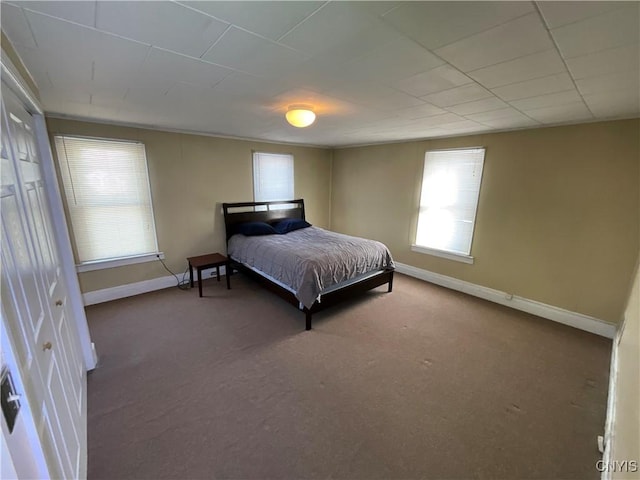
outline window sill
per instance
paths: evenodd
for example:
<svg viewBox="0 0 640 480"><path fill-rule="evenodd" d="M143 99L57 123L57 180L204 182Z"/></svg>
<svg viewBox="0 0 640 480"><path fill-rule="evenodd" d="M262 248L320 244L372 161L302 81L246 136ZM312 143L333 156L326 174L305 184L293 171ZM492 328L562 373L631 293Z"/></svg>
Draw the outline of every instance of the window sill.
<svg viewBox="0 0 640 480"><path fill-rule="evenodd" d="M163 252L157 252L148 254L104 260L83 263L76 266L76 271L79 273L97 270L112 268L129 265L154 261L165 258Z"/></svg>
<svg viewBox="0 0 640 480"><path fill-rule="evenodd" d="M474 264L474 257L460 253L451 252L442 250L434 249L427 247L417 245L413 244L415 245L411 245L411 250L415 252L436 256L447 259L469 264Z"/></svg>

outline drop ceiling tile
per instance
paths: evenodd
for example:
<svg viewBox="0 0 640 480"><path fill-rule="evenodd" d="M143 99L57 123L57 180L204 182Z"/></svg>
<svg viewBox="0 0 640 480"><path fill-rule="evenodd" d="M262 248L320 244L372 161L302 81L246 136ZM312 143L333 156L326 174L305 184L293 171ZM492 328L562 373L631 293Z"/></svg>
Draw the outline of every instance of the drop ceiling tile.
<svg viewBox="0 0 640 480"><path fill-rule="evenodd" d="M44 49L30 49L26 47L20 47L19 53L25 64L36 80L40 88L67 89L73 89L87 93L109 90L119 89L123 95L130 82L132 73L141 62L142 57L123 57L116 62L112 59L100 56L98 60L92 61L88 58L65 55L59 57L54 53Z"/></svg>
<svg viewBox="0 0 640 480"><path fill-rule="evenodd" d="M125 66L118 65L111 62L104 62L100 60L96 60L93 64L92 75L92 80L90 83L90 89L106 89L113 88L124 89L123 94L125 93L127 88L132 84L134 78L133 71Z"/></svg>
<svg viewBox="0 0 640 480"><path fill-rule="evenodd" d="M20 45L24 45L33 48L37 47L35 39L31 32L27 19L22 9L5 2L0 2L0 9L2 30L16 47Z"/></svg>
<svg viewBox="0 0 640 480"><path fill-rule="evenodd" d="M17 45L16 49L19 55L40 89L47 88L55 88L59 89L68 88L80 88L83 84L91 82L92 76L92 63L90 59L76 59L65 56L58 58L46 50Z"/></svg>
<svg viewBox="0 0 640 480"><path fill-rule="evenodd" d="M586 95L584 97L585 101L594 115L598 118L608 119L609 118L627 118L633 116L635 117L640 116L640 94L637 88L629 90L624 90L604 92Z"/></svg>
<svg viewBox="0 0 640 480"><path fill-rule="evenodd" d="M113 106L95 105L91 104L89 107L87 117L89 119L93 119L105 121L109 121L116 122L121 118L119 114L120 108L119 106Z"/></svg>
<svg viewBox="0 0 640 480"><path fill-rule="evenodd" d="M152 82L148 81L139 82L138 80L131 83L123 100L126 102L134 105L147 106L161 105L165 101L165 96L174 85L176 82L166 80L159 78Z"/></svg>
<svg viewBox="0 0 640 480"><path fill-rule="evenodd" d="M631 72L616 73L576 80L576 84L581 94L586 95L629 90L640 91L639 71L629 71Z"/></svg>
<svg viewBox="0 0 640 480"><path fill-rule="evenodd" d="M542 123L564 123L580 121L585 121L593 119L593 116L589 110L582 101L569 104L557 105L534 109L524 111L524 113L528 116Z"/></svg>
<svg viewBox="0 0 640 480"><path fill-rule="evenodd" d="M429 49L435 49L497 26L533 11L533 5L529 2L405 2L384 16L384 20L399 30Z"/></svg>
<svg viewBox="0 0 640 480"><path fill-rule="evenodd" d="M569 58L596 52L632 43L638 43L639 33L639 23L640 19L638 2L627 2L624 8L620 8L604 14L552 30L551 33L554 38L563 57Z"/></svg>
<svg viewBox="0 0 640 480"><path fill-rule="evenodd" d="M124 99L127 92L127 88L95 88L91 93L90 103L93 105L107 107L120 105L125 103Z"/></svg>
<svg viewBox="0 0 640 480"><path fill-rule="evenodd" d="M517 109L526 111L546 107L577 103L582 100L578 92L573 87L571 90L533 97L511 101L510 104Z"/></svg>
<svg viewBox="0 0 640 480"><path fill-rule="evenodd" d="M435 127L436 128L432 128L424 130L423 129L423 134L422 138L437 138L450 137L451 135L452 134L443 129ZM489 127L486 128L489 129Z"/></svg>
<svg viewBox="0 0 640 480"><path fill-rule="evenodd" d="M414 96L424 96L429 94L467 84L472 82L471 78L449 65L443 65L427 71L420 73L398 81L393 84L394 87L404 92Z"/></svg>
<svg viewBox="0 0 640 480"><path fill-rule="evenodd" d="M144 63L137 76L143 79L151 79L163 76L165 80L180 81L211 87L233 72L231 69L168 51L152 47Z"/></svg>
<svg viewBox="0 0 640 480"><path fill-rule="evenodd" d="M550 49L554 47L548 34L537 13L533 13L488 30L435 50L437 54L462 71L467 72Z"/></svg>
<svg viewBox="0 0 640 480"><path fill-rule="evenodd" d="M443 125L464 121L465 119L459 116L452 113L445 113L447 114L438 115L417 119L418 124L424 127L440 127Z"/></svg>
<svg viewBox="0 0 640 480"><path fill-rule="evenodd" d="M506 101L510 101L568 90L574 88L574 84L568 73L562 73L508 85L491 89L494 94Z"/></svg>
<svg viewBox="0 0 640 480"><path fill-rule="evenodd" d="M397 1L380 1L374 0L372 1L363 1L359 3L362 7L368 9L376 15L383 16L398 8L402 4Z"/></svg>
<svg viewBox="0 0 640 480"><path fill-rule="evenodd" d="M296 49L309 54L317 54L324 50L334 47L344 42L352 41L358 37L360 32L368 29L377 22L375 16L364 9L357 7L357 2L337 2L328 3L290 31L279 40L282 43Z"/></svg>
<svg viewBox="0 0 640 480"><path fill-rule="evenodd" d="M374 77L377 81L390 82L426 71L445 63L423 47L409 39L401 37L380 47L361 57L345 67L346 74L353 78L369 79Z"/></svg>
<svg viewBox="0 0 640 480"><path fill-rule="evenodd" d="M469 102L453 106L446 108L450 111L459 115L466 115L500 109L507 107L507 104L495 97L491 97L485 99Z"/></svg>
<svg viewBox="0 0 640 480"><path fill-rule="evenodd" d="M11 2L17 5L29 10L46 14L58 18L66 20L83 25L91 27L95 27L96 1L20 1L18 2Z"/></svg>
<svg viewBox="0 0 640 480"><path fill-rule="evenodd" d="M579 79L602 75L601 74L631 71L638 71L640 60L640 51L638 43L634 43L620 47L605 50L595 53L572 58L566 60L569 70L574 78Z"/></svg>
<svg viewBox="0 0 640 480"><path fill-rule="evenodd" d="M341 84L349 81L349 76L344 73L345 65L342 63L335 63L331 62L330 58L324 59L319 59L316 55L310 59L304 62L297 68L291 71L284 77L278 79L278 81L288 88L302 88L312 90L319 92L325 92Z"/></svg>
<svg viewBox="0 0 640 480"><path fill-rule="evenodd" d="M512 117L492 119L487 120L482 123L487 125L496 129L515 129L535 127L541 123L523 115L519 117Z"/></svg>
<svg viewBox="0 0 640 480"><path fill-rule="evenodd" d="M198 57L202 56L227 28L228 24L214 19L208 16L172 2L99 2L98 7L96 25L98 29L117 34L147 44L164 48L191 56Z"/></svg>
<svg viewBox="0 0 640 480"><path fill-rule="evenodd" d="M90 102L90 94L86 92L83 92L73 88L46 88L41 93L41 100L49 105L53 105L58 106L63 103L75 103L78 105L88 105Z"/></svg>
<svg viewBox="0 0 640 480"><path fill-rule="evenodd" d="M40 92L41 100L46 109L47 114L57 114L74 115L84 117L88 116L90 105L89 101L90 99L89 94L83 93L77 91L59 90L45 90Z"/></svg>
<svg viewBox="0 0 640 480"><path fill-rule="evenodd" d="M526 118L522 113L515 109L510 107L479 113L465 115L465 117L471 120L481 123L485 123L488 121L503 119L511 119Z"/></svg>
<svg viewBox="0 0 640 480"><path fill-rule="evenodd" d="M54 59L61 59L68 58L74 61L92 60L99 58L105 62L117 63L123 68L137 68L144 60L149 49L147 46L93 29L43 15L27 11L26 14L40 48Z"/></svg>
<svg viewBox="0 0 640 480"><path fill-rule="evenodd" d="M464 120L445 124L441 124L439 128L441 128L453 134L467 132L479 131L486 130L486 126L477 123L470 120Z"/></svg>
<svg viewBox="0 0 640 480"><path fill-rule="evenodd" d="M624 2L606 1L538 1L537 4L546 22L550 29L554 29L565 25L603 14L611 10L624 6Z"/></svg>
<svg viewBox="0 0 640 480"><path fill-rule="evenodd" d="M487 88L493 88L547 76L552 74L563 73L567 71L561 58L555 49L552 49L494 65L470 72L468 75Z"/></svg>
<svg viewBox="0 0 640 480"><path fill-rule="evenodd" d="M424 102L416 98L397 91L389 87L373 82L348 82L350 83L340 85L328 91L328 95L365 106L369 108L377 108L385 110L396 109L422 105Z"/></svg>
<svg viewBox="0 0 640 480"><path fill-rule="evenodd" d="M202 87L182 82L176 82L167 92L163 103L163 107L176 111L180 111L181 116L198 115L207 114L213 110L225 108L231 100L220 93L217 93L211 88Z"/></svg>
<svg viewBox="0 0 640 480"><path fill-rule="evenodd" d="M325 68L343 71L347 63L355 61L359 58L379 48L382 48L391 42L401 37L399 33L383 25L379 20L376 19L371 21L370 25L359 31L357 35L349 37L337 44L323 45L321 51L313 55L312 60ZM341 73L345 76L345 71Z"/></svg>
<svg viewBox="0 0 640 480"><path fill-rule="evenodd" d="M420 98L439 107L447 107L485 98L493 96L492 94L481 86L474 83L454 88L444 91L428 95Z"/></svg>
<svg viewBox="0 0 640 480"><path fill-rule="evenodd" d="M447 113L446 111L441 108L435 106L427 103L417 106L399 109L395 113L400 116L410 119L418 119L430 116Z"/></svg>
<svg viewBox="0 0 640 480"><path fill-rule="evenodd" d="M185 2L178 2L213 16L228 23L273 40L277 40L316 10L325 2L315 1L187 1Z"/></svg>
<svg viewBox="0 0 640 480"><path fill-rule="evenodd" d="M387 111L394 111L398 109L407 108L414 106L420 106L423 102L416 98L405 94L401 92L396 92L392 95L372 98L364 104L370 108L374 108Z"/></svg>
<svg viewBox="0 0 640 480"><path fill-rule="evenodd" d="M280 82L240 72L234 72L219 82L213 87L215 91L230 96L243 96L253 98L261 98L268 99L281 94L288 88Z"/></svg>
<svg viewBox="0 0 640 480"><path fill-rule="evenodd" d="M256 75L262 75L274 77L280 77L302 64L308 59L305 55L292 49L275 43L239 29L232 26L213 47L208 51L203 60Z"/></svg>

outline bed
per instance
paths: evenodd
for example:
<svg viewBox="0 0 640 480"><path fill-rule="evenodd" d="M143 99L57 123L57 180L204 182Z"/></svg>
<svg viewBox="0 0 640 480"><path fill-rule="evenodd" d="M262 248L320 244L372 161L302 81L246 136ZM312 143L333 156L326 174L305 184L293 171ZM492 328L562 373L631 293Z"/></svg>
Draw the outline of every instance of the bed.
<svg viewBox="0 0 640 480"><path fill-rule="evenodd" d="M312 314L369 290L388 283L388 292L392 292L394 265L389 249L380 242L339 234L310 225L299 227L305 223L304 199L286 201L223 203L228 255L233 269L242 271L257 280L267 288L301 310L305 315L305 330L312 329ZM257 226L259 230L273 226L282 229L284 224L286 233L262 234L252 229ZM290 226L293 231L286 231Z"/></svg>

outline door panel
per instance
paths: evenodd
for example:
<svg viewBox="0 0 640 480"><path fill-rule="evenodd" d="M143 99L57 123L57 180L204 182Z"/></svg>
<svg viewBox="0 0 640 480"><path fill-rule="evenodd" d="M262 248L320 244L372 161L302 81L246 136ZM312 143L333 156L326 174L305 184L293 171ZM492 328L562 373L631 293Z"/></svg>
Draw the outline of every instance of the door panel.
<svg viewBox="0 0 640 480"><path fill-rule="evenodd" d="M26 185L27 193L28 208L34 213L32 225L35 235L35 240L38 244L36 249L43 279L45 285L49 285L54 289L57 282L55 269L53 266L53 259L51 253L49 240L46 235L44 222L41 211L41 206L38 197L37 186L35 182Z"/></svg>
<svg viewBox="0 0 640 480"><path fill-rule="evenodd" d="M49 459L54 459L54 462L49 461L48 464L52 478L65 478L61 471L61 467L63 464L63 455L60 448L58 448L52 434L54 430L51 425L49 412L47 410L46 405L43 405L42 410L41 422L38 427L38 431L45 456Z"/></svg>
<svg viewBox="0 0 640 480"><path fill-rule="evenodd" d="M67 310L67 291L52 233L52 223L33 128L33 118L3 82L2 95L1 201L2 228L2 302L7 312L7 321L17 347L17 356L22 369L22 378L29 379L28 398L52 477L78 478L85 430L82 403L86 380L78 339Z"/></svg>
<svg viewBox="0 0 640 480"><path fill-rule="evenodd" d="M33 367L32 362L36 355L33 342L28 339L35 339L40 336L45 316L41 295L37 280L35 267L31 260L30 253L27 248L28 239L25 232L25 227L19 214L15 189L3 185L3 195L0 205L2 213L2 257L3 261L2 276L2 301L8 310L12 305L16 316L7 320L15 320L20 331L26 338L20 343L26 346L28 356L21 359L24 366L29 370ZM38 390L38 399L43 395L41 386Z"/></svg>
<svg viewBox="0 0 640 480"><path fill-rule="evenodd" d="M49 416L55 424L52 430L52 434L55 440L56 446L64 446L64 448L59 448L62 459L62 469L64 478L75 478L78 466L78 457L80 450L79 438L75 429L67 429L68 425L74 423L74 411L67 397L68 393L64 376L60 368L61 362L58 354L58 350L54 349L48 351L51 357L49 362L50 370L45 385L50 393L49 399L55 400L56 414ZM47 402L51 404L54 402Z"/></svg>

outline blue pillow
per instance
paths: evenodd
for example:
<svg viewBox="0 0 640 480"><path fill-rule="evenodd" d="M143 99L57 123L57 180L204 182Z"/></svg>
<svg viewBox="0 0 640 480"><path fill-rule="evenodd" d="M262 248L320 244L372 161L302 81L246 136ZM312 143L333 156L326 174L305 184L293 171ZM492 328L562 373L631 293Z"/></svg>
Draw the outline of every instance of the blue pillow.
<svg viewBox="0 0 640 480"><path fill-rule="evenodd" d="M278 233L272 226L264 222L246 222L241 224L237 228L237 232L247 236L254 236L275 234Z"/></svg>
<svg viewBox="0 0 640 480"><path fill-rule="evenodd" d="M273 225L274 230L279 234L285 234L292 231L304 228L310 227L311 224L302 219L298 219L288 218L280 221Z"/></svg>

